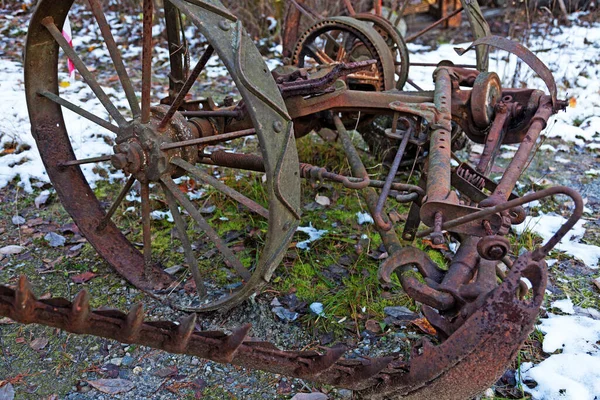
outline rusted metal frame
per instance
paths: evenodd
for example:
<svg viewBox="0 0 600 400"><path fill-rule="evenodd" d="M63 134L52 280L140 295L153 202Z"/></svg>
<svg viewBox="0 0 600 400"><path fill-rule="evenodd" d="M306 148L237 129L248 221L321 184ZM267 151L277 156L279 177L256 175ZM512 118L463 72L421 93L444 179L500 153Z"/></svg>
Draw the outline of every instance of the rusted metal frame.
<svg viewBox="0 0 600 400"><path fill-rule="evenodd" d="M405 292L413 299L441 311L449 310L455 307L455 300L452 294L440 291L437 287L444 277L444 273L437 266L423 251L413 247L407 246L397 251L385 260L381 265L378 271L379 280L384 283L391 284L391 274L395 272L399 279ZM418 273L424 278L425 283L421 282L417 277ZM414 266L418 271L414 271L410 266Z"/></svg>
<svg viewBox="0 0 600 400"><path fill-rule="evenodd" d="M284 24L282 34L282 43L283 47L282 56L285 58L290 58L293 52L293 48L298 38L300 28L301 12L295 4L291 6L288 5L286 13L283 20ZM294 4L298 2L294 0Z"/></svg>
<svg viewBox="0 0 600 400"><path fill-rule="evenodd" d="M474 221L488 219L493 215L538 200L554 195L563 194L571 197L575 205L574 211L570 217L552 237L546 244L539 248L533 253L536 261L541 259L547 255L575 224L581 218L583 211L583 201L580 194L573 189L563 186L556 186L526 195L522 197L507 201L452 220L444 221L441 229L450 230L454 227ZM417 233L416 237L424 237L434 231L431 227Z"/></svg>
<svg viewBox="0 0 600 400"><path fill-rule="evenodd" d="M187 232L187 228L180 212L175 198L168 188L161 181L161 185L166 197L168 206L170 210L177 229L178 235L183 247L188 266L194 280L199 297L202 299L207 295L207 290L204 284L202 276L199 269L197 260L192 249L192 246Z"/></svg>
<svg viewBox="0 0 600 400"><path fill-rule="evenodd" d="M480 204L483 208L507 200L527 164L527 161L531 155L532 151L536 145L536 142L542 130L546 127L547 121L553 113L553 109L548 97L542 97L541 102L526 135L505 171L496 188L491 196Z"/></svg>
<svg viewBox="0 0 600 400"><path fill-rule="evenodd" d="M241 110L224 110L204 111L179 111L182 115L188 118L195 118L193 117L200 118L229 118L242 119L244 116L244 112Z"/></svg>
<svg viewBox="0 0 600 400"><path fill-rule="evenodd" d="M429 158L427 175L430 179L427 180L427 202L448 202L451 190L451 122L452 118L451 111L451 91L452 85L449 71L444 68L440 68L434 73L435 87L434 102L438 117L434 122L430 140Z"/></svg>
<svg viewBox="0 0 600 400"><path fill-rule="evenodd" d="M106 214L103 218L98 224L96 229L100 231L105 229L107 225L127 194L128 194L136 180L135 176L131 175L123 188L122 188L114 202L106 213Z"/></svg>
<svg viewBox="0 0 600 400"><path fill-rule="evenodd" d="M152 263L151 216L150 192L149 183L147 182L141 182L141 213L143 240L143 254L146 271L149 271L149 267Z"/></svg>
<svg viewBox="0 0 600 400"><path fill-rule="evenodd" d="M119 127L116 126L91 113L59 96L55 94L50 92L45 91L43 92L39 92L38 94L45 97L54 102L87 119L108 130L116 134L120 133L119 132Z"/></svg>
<svg viewBox="0 0 600 400"><path fill-rule="evenodd" d="M86 164L95 163L99 162L110 161L112 156L108 155L109 156L103 156L95 157L84 159L78 159L64 162L59 164L59 168L64 168L72 166L76 166Z"/></svg>
<svg viewBox="0 0 600 400"><path fill-rule="evenodd" d="M463 11L463 7L459 7L459 8L455 10L451 13L418 32L412 35L405 39L405 42L409 43L417 38L430 31L430 30L447 21L451 18L455 16Z"/></svg>
<svg viewBox="0 0 600 400"><path fill-rule="evenodd" d="M496 107L496 115L489 132L488 132L484 149L477 166L476 165L476 170L483 175L488 175L491 170L501 144L505 136L507 127L510 122L510 119L515 102L509 105L500 102Z"/></svg>
<svg viewBox="0 0 600 400"><path fill-rule="evenodd" d="M140 116L140 107L134 89L118 48L113 36L109 25L106 19L100 0L87 0L97 22L114 65L116 71L131 109L134 119Z"/></svg>
<svg viewBox="0 0 600 400"><path fill-rule="evenodd" d="M125 126L127 122L93 76L79 56L70 45L63 36L62 33L54 23L54 18L50 16L42 19L42 23L55 40L57 43L67 56L73 63L78 71L92 90L109 114L120 127Z"/></svg>
<svg viewBox="0 0 600 400"><path fill-rule="evenodd" d="M230 336L218 331L195 331L195 318L184 318L178 322L145 322L143 309L139 305L132 307L128 314L113 310L96 311L90 309L88 293L78 294L73 304L63 299L37 300L25 278L21 276L16 289L0 285L0 314L21 323L37 323L80 334L89 334L195 356L220 362L228 362L242 366L358 390L357 395L374 400L440 398L448 393L448 387L453 387L453 395L462 398L470 398L496 381L510 362L514 353L533 328L536 316L542 301L547 277L544 266L533 261L528 253L519 258L502 285L484 301L482 305L466 323L441 345L435 347L426 341L412 350L410 365L403 364L398 355L349 363L340 359L345 349L339 345L321 355L315 352L281 351L269 343L246 340L247 326L235 329ZM534 293L532 301L518 301L515 295L521 277L526 277L533 283ZM405 367L395 368L397 362ZM457 386L456 381L464 383Z"/></svg>
<svg viewBox="0 0 600 400"><path fill-rule="evenodd" d="M222 193L243 205L253 212L267 219L269 218L269 211L262 206L210 175L193 165L180 158L177 157L170 160L171 163L183 169L199 180L213 187Z"/></svg>
<svg viewBox="0 0 600 400"><path fill-rule="evenodd" d="M332 70L322 77L314 79L300 80L289 82L285 82L278 85L284 98L296 96L314 95L328 88L336 82L340 78L361 71L367 70L373 65L377 63L376 60L368 60L366 61L348 63L340 63L335 65Z"/></svg>
<svg viewBox="0 0 600 400"><path fill-rule="evenodd" d="M224 8L214 5L206 1L202 0L182 0L197 6L214 13L229 20L233 22L237 22L238 18L228 10Z"/></svg>
<svg viewBox="0 0 600 400"><path fill-rule="evenodd" d="M557 87L552 73L548 67L532 52L520 43L511 40L500 36L489 35L478 39L472 43L467 49L455 48L456 52L461 55L473 48L484 45L494 47L508 52L515 55L524 62L536 72L544 82L549 90L553 109L555 112L566 106L563 102L558 102L557 97Z"/></svg>
<svg viewBox="0 0 600 400"><path fill-rule="evenodd" d="M181 204L188 213L195 221L201 229L215 245L223 256L227 265L232 268L246 281L250 280L251 275L247 269L243 266L239 260L219 236L217 232L208 223L192 203L179 189L173 180L169 177L164 177L160 180L175 198L179 204Z"/></svg>
<svg viewBox="0 0 600 400"><path fill-rule="evenodd" d="M188 77L171 105L169 109L160 122L157 128L159 132L164 132L173 116L179 109L189 91L210 59L215 49L210 45L208 46L192 71Z"/></svg>
<svg viewBox="0 0 600 400"><path fill-rule="evenodd" d="M382 15L382 0L374 0L373 2L375 15L380 16Z"/></svg>
<svg viewBox="0 0 600 400"><path fill-rule="evenodd" d="M273 185L275 194L277 198L294 217L298 222L301 218L301 214L300 207L293 206L284 193L283 187L285 183L282 182L281 175L284 163L288 154L288 152L294 143L295 137L294 138L293 122L287 125L287 130L285 133L285 139L282 151L278 159L275 167L273 179L274 181Z"/></svg>
<svg viewBox="0 0 600 400"><path fill-rule="evenodd" d="M260 156L249 154L230 153L221 150L208 154L202 155L210 160L210 162L205 158L198 161L201 163L230 168L243 169L258 172L265 172L264 161ZM362 182L361 178L350 177L328 171L324 168L301 162L299 166L301 178L310 180L321 179L344 184L347 180L353 183ZM425 191L419 186L394 182L391 189L401 192L407 192L411 195L411 199L405 201L415 201L425 195ZM376 180L370 179L369 186L375 188L383 188L385 182L380 180Z"/></svg>
<svg viewBox="0 0 600 400"><path fill-rule="evenodd" d="M360 170L359 178L362 180L358 182L352 182L346 178L343 184L347 187L353 189L362 189L369 186L370 177L364 167L360 168L362 161L360 160L360 156L356 150L347 132L343 123L338 115L334 115L333 118L338 134L338 138L341 140L343 148L349 163L351 166L352 170Z"/></svg>
<svg viewBox="0 0 600 400"><path fill-rule="evenodd" d="M185 41L185 36L182 31L181 15L178 9L168 0L164 0L164 12L170 62L169 83L169 100L171 101L181 90L186 78L188 65L184 61L184 57L187 57L187 44Z"/></svg>
<svg viewBox="0 0 600 400"><path fill-rule="evenodd" d="M162 144L160 148L163 151L193 146L210 145L216 144L243 137L251 136L257 134L254 128L244 130L216 135L183 141Z"/></svg>
<svg viewBox="0 0 600 400"><path fill-rule="evenodd" d="M325 95L307 98L299 96L287 98L286 103L293 119L314 114L323 111L343 112L360 111L365 114L379 114L386 113L393 114L394 110L390 106L391 103L409 103L417 108L419 103L426 102L431 103L433 99L433 92L427 92L418 93L410 92L402 92L394 90L382 92L366 92L343 89Z"/></svg>
<svg viewBox="0 0 600 400"><path fill-rule="evenodd" d="M408 123L408 129L404 130L403 136L394 159L387 176L374 212L372 216L377 226L387 231L391 230L393 226L389 220L387 223L383 221L382 214L386 201L404 154L409 140L412 135L412 127L409 121L405 121ZM391 130L395 132L395 129Z"/></svg>
<svg viewBox="0 0 600 400"><path fill-rule="evenodd" d="M154 5L153 0L143 0L143 23L142 46L142 83L141 100L142 104L141 109L141 124L147 124L150 120L151 95L152 83L152 52L153 48L152 37L152 30L154 11Z"/></svg>
<svg viewBox="0 0 600 400"><path fill-rule="evenodd" d="M410 66L427 67L436 67L436 68L440 66L439 63L435 63L415 62L410 62ZM466 64L453 64L453 67L458 68L474 68L478 67L476 65Z"/></svg>

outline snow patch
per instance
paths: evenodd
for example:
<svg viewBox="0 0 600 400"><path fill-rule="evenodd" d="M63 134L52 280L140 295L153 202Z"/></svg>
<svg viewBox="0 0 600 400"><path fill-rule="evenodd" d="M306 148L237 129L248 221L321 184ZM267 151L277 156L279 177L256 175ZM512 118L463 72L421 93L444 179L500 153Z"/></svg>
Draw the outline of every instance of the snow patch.
<svg viewBox="0 0 600 400"><path fill-rule="evenodd" d="M308 227L298 227L297 230L304 233L309 235L309 238L307 240L296 243L296 247L303 250L309 250L309 244L319 239L325 235L329 231L325 230L321 230L315 229L310 222Z"/></svg>

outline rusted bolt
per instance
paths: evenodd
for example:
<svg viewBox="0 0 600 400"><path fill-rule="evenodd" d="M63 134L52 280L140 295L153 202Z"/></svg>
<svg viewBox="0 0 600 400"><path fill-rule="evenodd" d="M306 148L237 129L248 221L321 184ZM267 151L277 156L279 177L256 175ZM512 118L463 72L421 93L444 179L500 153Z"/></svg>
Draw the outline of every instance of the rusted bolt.
<svg viewBox="0 0 600 400"><path fill-rule="evenodd" d="M498 260L502 259L505 255L505 249L504 249L500 246L493 246L489 249L488 253L490 258L494 260Z"/></svg>
<svg viewBox="0 0 600 400"><path fill-rule="evenodd" d="M223 31L228 31L231 27L230 23L227 21L225 20L221 20L218 25L220 29L225 30Z"/></svg>
<svg viewBox="0 0 600 400"><path fill-rule="evenodd" d="M222 104L226 107L231 107L233 105L234 101L233 97L231 96L227 96L224 99L224 103Z"/></svg>
<svg viewBox="0 0 600 400"><path fill-rule="evenodd" d="M276 133L281 133L283 129L283 123L280 121L275 121L273 124L273 128Z"/></svg>
<svg viewBox="0 0 600 400"><path fill-rule="evenodd" d="M116 153L118 154L114 154L111 158L111 162L114 167L118 169L124 169L128 166L128 161L126 155L122 153Z"/></svg>

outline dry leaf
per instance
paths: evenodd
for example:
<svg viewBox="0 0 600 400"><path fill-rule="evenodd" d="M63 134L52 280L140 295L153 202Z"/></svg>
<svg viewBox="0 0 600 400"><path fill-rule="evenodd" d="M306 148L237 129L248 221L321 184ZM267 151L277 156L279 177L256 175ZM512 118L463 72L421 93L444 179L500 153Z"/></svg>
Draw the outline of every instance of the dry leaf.
<svg viewBox="0 0 600 400"><path fill-rule="evenodd" d="M99 379L92 381L89 380L86 382L99 391L107 394L114 395L127 392L133 389L135 386L131 381L123 379Z"/></svg>
<svg viewBox="0 0 600 400"><path fill-rule="evenodd" d="M72 276L71 279L74 283L85 283L89 281L98 275L92 272L88 271L77 275Z"/></svg>
<svg viewBox="0 0 600 400"><path fill-rule="evenodd" d="M600 291L600 277L593 279L592 282Z"/></svg>
<svg viewBox="0 0 600 400"><path fill-rule="evenodd" d="M412 323L416 326L423 332L430 335L435 336L437 333L435 329L429 322L426 318L418 318L420 319L413 320Z"/></svg>
<svg viewBox="0 0 600 400"><path fill-rule="evenodd" d="M323 206L329 206L331 205L331 201L327 196L323 196L318 194L315 196L315 202Z"/></svg>
<svg viewBox="0 0 600 400"><path fill-rule="evenodd" d="M1 387L0 388L0 400L13 400L15 397L15 392L13 387L11 383L7 383L7 384Z"/></svg>
<svg viewBox="0 0 600 400"><path fill-rule="evenodd" d="M35 339L29 344L32 349L38 351L42 349L47 346L49 341L47 338L41 337L42 338L37 338Z"/></svg>
<svg viewBox="0 0 600 400"><path fill-rule="evenodd" d="M427 239L423 239L422 242L424 245L433 249L444 250L448 251L449 249L448 245L445 243L444 243L437 245L435 244L431 241Z"/></svg>
<svg viewBox="0 0 600 400"><path fill-rule="evenodd" d="M366 329L374 333L380 333L381 331L381 326L378 321L374 320L370 319L372 320L367 320L365 324Z"/></svg>

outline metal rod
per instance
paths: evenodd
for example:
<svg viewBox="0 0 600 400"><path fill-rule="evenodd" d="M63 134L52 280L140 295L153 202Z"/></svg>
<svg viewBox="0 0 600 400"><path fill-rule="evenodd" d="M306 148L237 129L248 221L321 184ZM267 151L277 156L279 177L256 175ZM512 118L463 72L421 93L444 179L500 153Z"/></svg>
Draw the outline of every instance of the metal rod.
<svg viewBox="0 0 600 400"><path fill-rule="evenodd" d="M382 229L388 231L392 228L393 224L389 221L385 222L382 217L382 212L394 180L407 146L409 138L412 134L412 128L409 122L407 121L409 123L408 128L405 132L396 154L380 195L374 212L372 216L376 224Z"/></svg>
<svg viewBox="0 0 600 400"><path fill-rule="evenodd" d="M438 63L434 63L416 62L410 62L409 66L429 67L438 67L439 65ZM453 64L452 67L463 68L474 68L478 67L476 65L464 64ZM400 65L399 61L396 64Z"/></svg>
<svg viewBox="0 0 600 400"><path fill-rule="evenodd" d="M239 138L249 136L256 134L255 129L249 129L245 130L237 131L223 134L206 137L184 141L178 142L168 143L161 145L160 149L163 151L180 148L198 145L207 145L214 144Z"/></svg>
<svg viewBox="0 0 600 400"><path fill-rule="evenodd" d="M167 202L175 223L179 238L181 242L189 269L196 285L196 289L200 298L204 298L207 294L207 290L204 284L202 276L200 272L196 258L193 252L190 240L187 234L186 225L181 215L175 198L165 185L161 183L162 188L166 196Z"/></svg>
<svg viewBox="0 0 600 400"><path fill-rule="evenodd" d="M434 23L415 34L409 37L405 40L406 44L426 33L440 24L444 22L458 14L463 11L463 7L460 7L454 11L446 16L435 22Z"/></svg>
<svg viewBox="0 0 600 400"><path fill-rule="evenodd" d="M251 199L247 197L210 175L206 173L199 168L178 157L171 160L171 163L183 169L192 175L197 179L213 187L222 193L242 204L254 212L267 219L269 218L269 211Z"/></svg>
<svg viewBox="0 0 600 400"><path fill-rule="evenodd" d="M107 212L105 216L98 225L97 230L103 230L107 225L127 194L128 194L132 187L136 179L132 174L128 180L123 188L118 195L115 201Z"/></svg>
<svg viewBox="0 0 600 400"><path fill-rule="evenodd" d="M408 84L412 86L419 91L425 91L415 83L412 79L408 78L407 81Z"/></svg>
<svg viewBox="0 0 600 400"><path fill-rule="evenodd" d="M190 118L198 117L199 118L219 117L226 118L234 118L239 119L243 117L243 112L240 110L216 110L212 111L181 111L180 113L184 116Z"/></svg>
<svg viewBox="0 0 600 400"><path fill-rule="evenodd" d="M333 115L334 123L343 147L345 153L354 175L360 175L357 177L362 178L359 182L353 182L347 179L343 182L344 186L355 189L362 189L368 186L370 180L367 172L363 165L359 155L348 134L343 123L338 115Z"/></svg>
<svg viewBox="0 0 600 400"><path fill-rule="evenodd" d="M108 112L117 123L120 126L126 125L126 121L96 80L79 56L74 50L63 36L61 32L55 24L52 16L43 18L42 23L46 28L67 56L73 63L78 71Z"/></svg>
<svg viewBox="0 0 600 400"><path fill-rule="evenodd" d="M350 0L344 0L344 4L350 16L352 16L356 15L356 12Z"/></svg>
<svg viewBox="0 0 600 400"><path fill-rule="evenodd" d="M143 31L142 54L142 96L141 119L141 124L147 124L150 120L152 69L152 52L153 48L152 43L152 30L154 7L153 0L143 0Z"/></svg>
<svg viewBox="0 0 600 400"><path fill-rule="evenodd" d="M142 182L141 187L141 212L143 232L143 252L145 268L148 269L150 266L152 261L151 254L152 249L151 242L151 211L149 193L150 191L148 182Z"/></svg>
<svg viewBox="0 0 600 400"><path fill-rule="evenodd" d="M118 134L120 128L112 124L74 104L51 92L43 91L45 92L38 92L39 95L43 96L56 103L85 118L110 131L114 133Z"/></svg>
<svg viewBox="0 0 600 400"><path fill-rule="evenodd" d="M159 132L163 132L166 128L169 122L175 113L179 108L183 102L187 94L212 56L214 49L211 45L209 45L187 79L167 112L161 121L158 127Z"/></svg>
<svg viewBox="0 0 600 400"><path fill-rule="evenodd" d="M229 267L235 269L238 274L245 280L248 281L251 277L251 275L247 269L243 266L239 260L227 246L212 227L202 216L193 204L179 189L173 180L169 177L162 177L161 181L181 205L185 208L189 215L193 218L200 228L216 246L223 256L226 263Z"/></svg>
<svg viewBox="0 0 600 400"><path fill-rule="evenodd" d="M115 41L108 23L104 14L101 2L98 0L88 0L89 3L97 22L114 65L118 76L123 88L134 118L137 118L140 114L140 107L132 84L122 59L121 54Z"/></svg>
<svg viewBox="0 0 600 400"><path fill-rule="evenodd" d="M110 161L112 156L108 155L109 156L103 156L95 157L84 159L78 159L64 162L57 165L61 168L66 168L66 167L82 165L87 164L101 162Z"/></svg>

